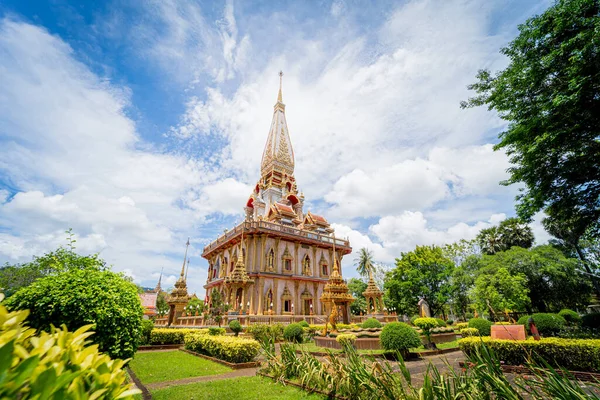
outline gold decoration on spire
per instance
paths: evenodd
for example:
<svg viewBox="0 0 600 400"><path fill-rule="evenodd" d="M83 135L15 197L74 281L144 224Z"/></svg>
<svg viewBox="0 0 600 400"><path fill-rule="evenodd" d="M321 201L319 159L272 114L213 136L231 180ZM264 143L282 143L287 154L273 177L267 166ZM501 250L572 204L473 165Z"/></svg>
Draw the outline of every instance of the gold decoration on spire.
<svg viewBox="0 0 600 400"><path fill-rule="evenodd" d="M239 255L233 271L230 275L225 278L225 283L235 283L244 285L254 283L254 279L250 278L247 273L244 261L243 250L243 230L241 239Z"/></svg>
<svg viewBox="0 0 600 400"><path fill-rule="evenodd" d="M278 103L282 103L282 79L283 73L281 70L279 73L280 81L278 97Z"/></svg>

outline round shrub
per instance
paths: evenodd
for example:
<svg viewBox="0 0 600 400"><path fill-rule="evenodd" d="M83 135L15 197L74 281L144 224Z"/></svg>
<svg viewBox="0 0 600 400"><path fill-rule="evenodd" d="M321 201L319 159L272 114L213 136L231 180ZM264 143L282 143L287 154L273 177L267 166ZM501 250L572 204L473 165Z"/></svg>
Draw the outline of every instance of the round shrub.
<svg viewBox="0 0 600 400"><path fill-rule="evenodd" d="M154 324L152 320L143 319L142 322L142 328L140 336L140 344L145 345L149 344L150 342L151 333L154 327Z"/></svg>
<svg viewBox="0 0 600 400"><path fill-rule="evenodd" d="M283 336L286 341L297 343L301 343L303 340L303 335L304 331L302 327L299 323L293 323L286 326L283 333Z"/></svg>
<svg viewBox="0 0 600 400"><path fill-rule="evenodd" d="M418 315L413 315L410 319L410 323L414 325L414 321L419 318L421 317Z"/></svg>
<svg viewBox="0 0 600 400"><path fill-rule="evenodd" d="M452 319L448 319L446 322L448 326L449 324L449 326L453 325L454 321Z"/></svg>
<svg viewBox="0 0 600 400"><path fill-rule="evenodd" d="M469 328L474 328L478 329L480 335L483 336L490 336L491 330L492 322L488 320L480 318L473 318L469 320L468 325Z"/></svg>
<svg viewBox="0 0 600 400"><path fill-rule="evenodd" d="M438 327L446 327L447 325L447 323L443 320L439 318L435 318L438 325Z"/></svg>
<svg viewBox="0 0 600 400"><path fill-rule="evenodd" d="M533 320L541 336L546 336L546 337L555 335L562 329L563 329L566 323L565 319L557 314L543 313L537 313L532 315Z"/></svg>
<svg viewBox="0 0 600 400"><path fill-rule="evenodd" d="M589 329L594 330L600 329L600 313L589 313L591 314L586 314L582 316L581 323L582 327L585 328Z"/></svg>
<svg viewBox="0 0 600 400"><path fill-rule="evenodd" d="M530 317L530 315L525 315L523 316L522 316L517 320L517 324L520 325L525 325L526 329L528 329L528 321Z"/></svg>
<svg viewBox="0 0 600 400"><path fill-rule="evenodd" d="M353 346L357 338L357 336L353 334L339 334L336 338L336 340L342 347Z"/></svg>
<svg viewBox="0 0 600 400"><path fill-rule="evenodd" d="M473 313L469 312L468 312L466 313L465 314L465 318L468 320L474 317Z"/></svg>
<svg viewBox="0 0 600 400"><path fill-rule="evenodd" d="M208 330L208 334L212 336L221 336L226 334L226 330L225 328L215 327L209 327Z"/></svg>
<svg viewBox="0 0 600 400"><path fill-rule="evenodd" d="M438 321L434 318L425 317L423 318L418 318L413 321L414 325L421 329L425 332L429 332L432 329L438 327Z"/></svg>
<svg viewBox="0 0 600 400"><path fill-rule="evenodd" d="M368 318L366 321L361 324L361 326L363 329L374 328L380 328L383 326L382 325L377 319L373 318Z"/></svg>
<svg viewBox="0 0 600 400"><path fill-rule="evenodd" d="M58 327L64 324L68 329L73 331L85 325L93 324L95 333L89 339L99 345L99 350L107 354L112 358L131 358L139 346L142 329L143 309L135 285L117 273L92 267L79 269L73 269L38 279L30 285L19 290L6 301L6 307L11 310L31 310L27 321L31 327L40 330L50 331L51 324Z"/></svg>
<svg viewBox="0 0 600 400"><path fill-rule="evenodd" d="M305 320L303 320L298 323L304 328L308 328L310 327L309 323Z"/></svg>
<svg viewBox="0 0 600 400"><path fill-rule="evenodd" d="M234 335L237 336L242 331L242 327L239 321L237 320L231 320L233 321L229 322L229 327L232 332L234 332Z"/></svg>
<svg viewBox="0 0 600 400"><path fill-rule="evenodd" d="M479 336L479 332L477 328L465 328L460 331L461 336L464 338L464 337Z"/></svg>
<svg viewBox="0 0 600 400"><path fill-rule="evenodd" d="M384 326L380 336L380 342L383 349L390 351L397 351L405 353L411 348L420 347L422 343L419 335L414 328L407 324L399 322L393 322L387 324Z"/></svg>
<svg viewBox="0 0 600 400"><path fill-rule="evenodd" d="M568 309L563 309L557 314L560 316L564 318L567 324L572 326L574 325L578 325L581 321L581 316L576 312L572 310Z"/></svg>

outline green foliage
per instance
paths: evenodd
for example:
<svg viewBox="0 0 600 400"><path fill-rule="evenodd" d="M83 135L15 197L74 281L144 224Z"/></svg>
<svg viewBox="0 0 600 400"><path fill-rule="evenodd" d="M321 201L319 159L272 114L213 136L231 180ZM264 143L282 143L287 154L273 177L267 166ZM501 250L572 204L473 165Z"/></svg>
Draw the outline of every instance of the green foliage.
<svg viewBox="0 0 600 400"><path fill-rule="evenodd" d="M87 338L94 334L89 331L91 325L83 326L74 332L70 332L64 327L60 329L52 327L49 332L36 332L23 324L28 315L28 311L8 312L4 306L0 305L0 397L4 399L115 399L132 399L134 394L141 393L129 385L123 368L125 361L112 359L107 355L100 353L97 345L88 346Z"/></svg>
<svg viewBox="0 0 600 400"><path fill-rule="evenodd" d="M503 221L497 226L481 230L476 239L483 253L488 255L492 255L499 252L508 250L514 247L529 248L533 245L534 237L532 230L526 223L517 218L510 218Z"/></svg>
<svg viewBox="0 0 600 400"><path fill-rule="evenodd" d="M393 322L385 325L382 330L380 337L381 347L386 350L405 352L409 349L418 347L422 345L419 335L412 327L407 324L399 322Z"/></svg>
<svg viewBox="0 0 600 400"><path fill-rule="evenodd" d="M186 349L220 359L232 363L243 363L252 361L257 356L260 349L260 345L256 340L238 337L224 336L216 336L194 333L185 335L185 347Z"/></svg>
<svg viewBox="0 0 600 400"><path fill-rule="evenodd" d="M469 320L468 325L469 328L476 328L481 335L484 336L489 336L491 332L491 330L492 322L481 318L473 318Z"/></svg>
<svg viewBox="0 0 600 400"><path fill-rule="evenodd" d="M209 310L209 315L218 325L220 327L223 319L223 315L228 311L228 307L223 301L220 291L214 289L211 293L211 306Z"/></svg>
<svg viewBox="0 0 600 400"><path fill-rule="evenodd" d="M600 329L600 313L590 313L582 316L581 324L583 328L592 329L592 330L596 330Z"/></svg>
<svg viewBox="0 0 600 400"><path fill-rule="evenodd" d="M229 322L229 327L232 332L234 332L235 336L239 336L237 335L242 331L242 327L239 321L237 320L233 320Z"/></svg>
<svg viewBox="0 0 600 400"><path fill-rule="evenodd" d="M186 312L188 313L195 314L197 311L199 315L200 314L203 313L204 309L204 302L201 300L195 297L193 297L188 303L186 306Z"/></svg>
<svg viewBox="0 0 600 400"><path fill-rule="evenodd" d="M501 312L505 310L520 310L525 308L530 302L526 285L526 279L524 275L511 273L507 268L491 266L483 269L479 274L475 282L475 286L473 292L473 297L480 310L489 309L490 306L494 311Z"/></svg>
<svg viewBox="0 0 600 400"><path fill-rule="evenodd" d="M578 325L581 321L581 316L576 312L572 310L568 309L563 309L557 314L560 316L564 318L567 324L572 326L574 325Z"/></svg>
<svg viewBox="0 0 600 400"><path fill-rule="evenodd" d="M519 27L519 35L501 52L509 58L508 67L495 74L483 69L477 75L478 82L470 86L478 95L462 103L463 107L486 105L490 110L495 110L508 124L496 148L505 151L511 159L510 177L504 184L524 184L524 189L518 197L517 213L526 221L543 209L562 229L579 232L573 234L575 245L585 231L595 231L597 237L600 218L600 187L598 181L600 174L600 150L598 146L600 131L600 96L597 79L600 74L600 56L598 41L600 3L594 0L559 0L541 14L529 19Z"/></svg>
<svg viewBox="0 0 600 400"><path fill-rule="evenodd" d="M437 319L433 318L425 317L421 318L418 318L413 321L414 325L421 329L425 332L430 330L439 326L438 323Z"/></svg>
<svg viewBox="0 0 600 400"><path fill-rule="evenodd" d="M437 323L438 327L446 327L447 325L445 321L439 318L435 318Z"/></svg>
<svg viewBox="0 0 600 400"><path fill-rule="evenodd" d="M310 325L309 324L306 320L303 320L298 323L304 328L309 328Z"/></svg>
<svg viewBox="0 0 600 400"><path fill-rule="evenodd" d="M364 277L368 277L370 272L372 269L374 264L372 251L371 251L366 248L361 248L358 253L358 257L354 260L356 267L357 272Z"/></svg>
<svg viewBox="0 0 600 400"><path fill-rule="evenodd" d="M555 335L562 329L563 329L566 323L565 319L557 314L541 313L532 314L533 320L541 336L547 336L547 337Z"/></svg>
<svg viewBox="0 0 600 400"><path fill-rule="evenodd" d="M529 355L531 354L544 360L552 366L564 368L573 371L600 372L600 340L548 338L543 338L538 341L531 339L523 341L502 340L492 339L488 337L472 337L459 340L459 347L467 356L471 356L483 345L494 351L498 358L508 365L522 365L527 363Z"/></svg>
<svg viewBox="0 0 600 400"><path fill-rule="evenodd" d="M226 334L226 330L225 328L215 327L209 327L208 330L208 334L212 336L217 336L224 335Z"/></svg>
<svg viewBox="0 0 600 400"><path fill-rule="evenodd" d="M382 326L382 324L375 318L368 318L368 319L364 321L361 325L362 328L381 328Z"/></svg>
<svg viewBox="0 0 600 400"><path fill-rule="evenodd" d="M468 323L466 322L462 322L454 325L454 329L458 331L459 331L468 327Z"/></svg>
<svg viewBox="0 0 600 400"><path fill-rule="evenodd" d="M414 316L410 317L410 322L413 326L414 325L414 321L419 318L421 317L418 315L412 315Z"/></svg>
<svg viewBox="0 0 600 400"><path fill-rule="evenodd" d="M143 319L142 321L142 325L140 339L140 344L142 345L146 345L150 343L150 339L151 333L154 327L154 324L152 320Z"/></svg>
<svg viewBox="0 0 600 400"><path fill-rule="evenodd" d="M448 319L446 322L446 323L448 326L452 326L454 323L455 322L451 319Z"/></svg>
<svg viewBox="0 0 600 400"><path fill-rule="evenodd" d="M348 346L353 346L357 338L357 336L353 334L340 334L336 336L336 341L343 347L341 348L345 348Z"/></svg>
<svg viewBox="0 0 600 400"><path fill-rule="evenodd" d="M526 329L528 329L528 321L531 316L529 315L524 315L519 318L517 322L518 325L525 325Z"/></svg>
<svg viewBox="0 0 600 400"><path fill-rule="evenodd" d="M108 353L112 358L130 358L135 352L139 344L142 326L143 309L134 284L123 278L121 274L99 269L94 266L86 266L81 269L70 268L70 270L41 278L29 286L21 289L6 301L6 307L11 310L27 309L31 312L28 321L33 328L49 331L51 325L58 326L64 325L73 330L85 325L94 324L95 335L91 338L99 347L100 351Z"/></svg>
<svg viewBox="0 0 600 400"><path fill-rule="evenodd" d="M476 336L480 336L479 331L477 328L465 328L460 330L460 333L463 338L467 337Z"/></svg>
<svg viewBox="0 0 600 400"><path fill-rule="evenodd" d="M367 287L366 283L360 279L355 278L351 278L348 282L348 288L355 300L350 306L350 310L353 315L359 315L367 310L367 304L363 294Z"/></svg>
<svg viewBox="0 0 600 400"><path fill-rule="evenodd" d="M304 331L301 325L297 323L293 323L286 326L283 333L283 336L286 341L297 343L301 343L303 341L303 337Z"/></svg>
<svg viewBox="0 0 600 400"><path fill-rule="evenodd" d="M280 340L283 336L283 325L279 324L268 325L264 324L252 324L247 327L246 332L251 335L252 335L254 339L262 343L267 340L271 340L276 341Z"/></svg>
<svg viewBox="0 0 600 400"><path fill-rule="evenodd" d="M450 279L454 269L454 263L444 255L442 248L437 246L417 246L413 251L401 254L401 258L396 260L396 268L390 271L386 276L384 287L391 302L397 309L400 314L409 314L417 311L418 298L424 298L427 302L433 315L439 313L450 297L452 286Z"/></svg>
<svg viewBox="0 0 600 400"><path fill-rule="evenodd" d="M166 293L164 292L159 292L157 296L156 305L157 315L162 316L167 315L169 311L169 307L166 300Z"/></svg>
<svg viewBox="0 0 600 400"><path fill-rule="evenodd" d="M156 328L151 331L150 336L150 344L155 345L183 344L185 335L189 333L195 333L199 331L203 331L208 333L208 330L187 329L165 328Z"/></svg>

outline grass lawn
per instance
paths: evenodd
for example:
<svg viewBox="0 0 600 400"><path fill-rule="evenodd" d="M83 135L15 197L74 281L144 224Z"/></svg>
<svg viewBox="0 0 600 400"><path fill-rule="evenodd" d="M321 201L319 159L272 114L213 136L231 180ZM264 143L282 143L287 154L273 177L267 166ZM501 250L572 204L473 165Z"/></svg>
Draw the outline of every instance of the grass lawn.
<svg viewBox="0 0 600 400"><path fill-rule="evenodd" d="M129 365L137 376L144 384L181 379L191 377L211 375L226 373L232 371L232 369L217 363L194 356L181 351L176 350L165 352L160 351L150 352L138 352L131 361Z"/></svg>
<svg viewBox="0 0 600 400"><path fill-rule="evenodd" d="M291 400L305 399L310 400L325 399L322 396L308 393L292 386L285 386L273 382L270 379L258 376L204 382L175 386L158 390L152 392L153 399L160 400L181 400L202 399L206 400L229 399Z"/></svg>

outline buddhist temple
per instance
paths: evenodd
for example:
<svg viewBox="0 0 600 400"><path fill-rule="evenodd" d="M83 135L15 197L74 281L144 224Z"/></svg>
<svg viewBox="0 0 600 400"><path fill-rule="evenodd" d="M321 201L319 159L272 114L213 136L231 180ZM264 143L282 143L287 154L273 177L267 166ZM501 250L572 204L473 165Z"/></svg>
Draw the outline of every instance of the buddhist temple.
<svg viewBox="0 0 600 400"><path fill-rule="evenodd" d="M333 235L333 229L325 217L304 210L304 196L298 190L294 175L295 159L285 114L281 84L282 73L280 73L280 87L264 149L260 169L260 177L245 204L243 222L229 230L205 247L202 255L209 263L205 302L209 308L213 291L218 290L229 305L230 314L244 316L248 321L287 316L313 316L317 321L320 315L322 322L329 312L326 306L328 299L322 297L330 276L342 281L340 267L342 258L353 250L347 240L336 239ZM342 312L347 317L347 310Z"/></svg>

